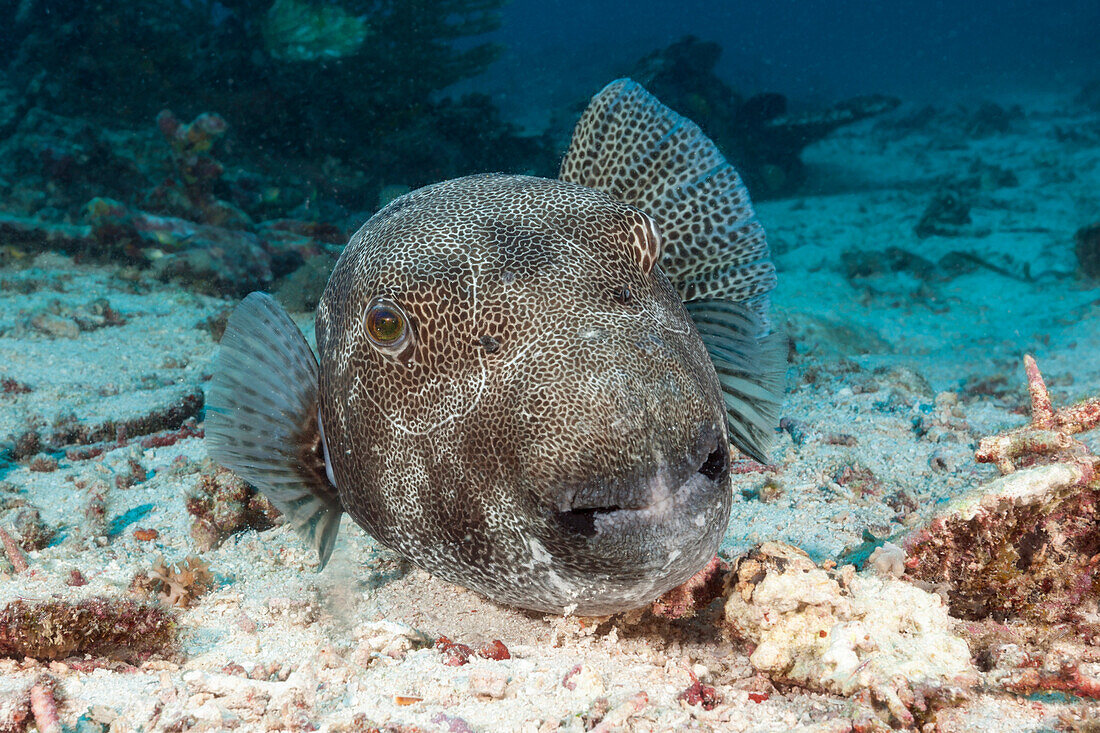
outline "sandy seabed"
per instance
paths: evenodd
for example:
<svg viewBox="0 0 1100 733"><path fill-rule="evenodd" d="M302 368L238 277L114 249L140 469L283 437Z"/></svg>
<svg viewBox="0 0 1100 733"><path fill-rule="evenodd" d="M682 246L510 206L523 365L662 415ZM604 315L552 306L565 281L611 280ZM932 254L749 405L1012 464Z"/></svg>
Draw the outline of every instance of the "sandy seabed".
<svg viewBox="0 0 1100 733"><path fill-rule="evenodd" d="M332 562L319 574L311 554L286 526L235 533L215 548L199 554L184 501L210 472L202 439L175 431L187 415L171 411L207 382L217 347L208 322L232 304L46 253L27 266L0 271L0 377L28 387L0 393L0 437L68 430L77 439L105 443L106 452L88 458L76 451L0 465L0 520L27 502L58 535L45 548L27 553L26 572L0 565L0 608L18 599L134 598L129 586L162 555L169 564L198 553L212 574L211 589L177 611L178 640L172 650L126 661L84 657L54 662L0 658L0 700L13 707L43 673L55 681L61 723L84 730L268 729L502 731L603 730L844 731L853 728L851 699L768 681L752 668L747 645L719 631L720 603L685 621L563 618L515 611L428 576L377 544L346 517ZM1020 100L1027 114L1011 132L959 140L947 125L905 130L871 121L843 129L805 152L815 194L758 205L780 274L774 310L795 344L783 414L792 421L773 452L774 472L741 472L733 477L734 511L721 554L731 559L767 539L803 547L816 562L856 557L863 543L921 525L941 504L995 478L996 470L973 460L979 438L1026 422L1022 354L1035 354L1057 402L1064 404L1100 393L1100 287L1075 274L1074 231L1100 220L1100 122L1052 96ZM982 685L930 718L942 731L1061 731L1100 712L1090 700L1066 695L1022 696ZM915 227L937 191L967 185L971 220L948 236L916 237ZM426 640L442 636L475 648L499 638L511 653L505 661L474 656L458 667ZM103 297L126 323L69 329L41 314L90 310ZM722 701L708 710L680 698L696 674ZM888 267L892 247L920 255L933 269ZM953 427L920 434L920 421L947 404ZM947 272L944 257L960 251L986 264ZM857 490L842 471L854 465L874 490ZM100 518L87 510L96 486L104 504ZM142 425L167 438L142 445ZM1091 143L1058 131L1091 129ZM299 325L312 334L312 315L297 314ZM87 584L68 584L75 569Z"/></svg>

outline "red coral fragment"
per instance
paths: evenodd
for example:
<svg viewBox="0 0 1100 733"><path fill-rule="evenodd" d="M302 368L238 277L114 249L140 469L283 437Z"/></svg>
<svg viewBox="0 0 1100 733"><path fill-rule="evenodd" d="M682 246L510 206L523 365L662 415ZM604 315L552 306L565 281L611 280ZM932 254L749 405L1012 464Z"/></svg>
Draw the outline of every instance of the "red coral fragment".
<svg viewBox="0 0 1100 733"><path fill-rule="evenodd" d="M443 656L443 663L448 666L461 666L469 663L469 657L473 654L473 650L469 646L452 642L448 637L442 636L436 640L435 645Z"/></svg>
<svg viewBox="0 0 1100 733"><path fill-rule="evenodd" d="M482 646L478 652L479 656L484 658L498 661L503 660L510 659L510 654L506 646L499 640L493 640Z"/></svg>
<svg viewBox="0 0 1100 733"><path fill-rule="evenodd" d="M110 444L97 444L99 445L82 446L78 446L67 448L65 452L66 459L70 461L77 461L88 460L103 455L108 449Z"/></svg>
<svg viewBox="0 0 1100 733"><path fill-rule="evenodd" d="M705 607L722 595L725 577L729 572L729 565L715 556L706 566L683 584L669 591L653 602L650 610L655 616L673 619L692 617L697 610Z"/></svg>
<svg viewBox="0 0 1100 733"><path fill-rule="evenodd" d="M1007 690L1021 694L1032 694L1045 691L1063 692L1087 698L1100 699L1100 679L1084 675L1076 665L1067 665L1056 671L1048 671L1032 668L1024 669L1018 677L1004 684Z"/></svg>
<svg viewBox="0 0 1100 733"><path fill-rule="evenodd" d="M688 672L692 681L691 685L677 696L677 699L686 701L689 705L700 705L706 710L711 710L721 703L721 698L717 693L713 686L702 684L694 673L689 668Z"/></svg>

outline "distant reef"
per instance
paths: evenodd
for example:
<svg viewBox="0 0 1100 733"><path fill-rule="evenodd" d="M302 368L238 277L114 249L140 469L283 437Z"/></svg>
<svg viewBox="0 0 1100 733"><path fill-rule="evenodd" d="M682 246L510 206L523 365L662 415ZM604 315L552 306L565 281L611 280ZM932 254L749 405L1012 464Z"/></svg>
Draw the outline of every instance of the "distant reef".
<svg viewBox="0 0 1100 733"><path fill-rule="evenodd" d="M0 4L0 47L14 50L7 71L12 85L26 95L26 108L40 107L60 116L83 118L111 128L147 125L167 107L187 118L214 111L229 123L235 156L266 162L329 186L339 200L374 200L380 187L393 182L413 187L483 168L552 168L554 158L540 139L520 136L503 121L489 98L473 95L456 100L443 99L436 93L458 81L482 73L502 48L484 36L499 26L502 0L214 0L87 3L28 2Z"/></svg>
<svg viewBox="0 0 1100 733"><path fill-rule="evenodd" d="M26 0L0 5L0 48L12 49L0 76L0 265L31 261L25 256L46 250L64 252L81 261L111 262L203 292L234 297L255 289L275 290L294 309L311 309L344 242L375 210L403 192L436 181L477 172L498 171L555 176L572 123L528 135L504 118L490 96L442 94L456 82L481 74L501 50L485 35L499 26L500 0L204 0L133 3L60 3ZM891 108L897 101L881 97L850 100L813 115L790 115L781 94L740 95L713 73L720 46L688 37L642 58L631 73L668 105L699 123L738 168L756 199L790 195L804 182L801 149L840 126ZM578 106L596 90L577 89Z"/></svg>

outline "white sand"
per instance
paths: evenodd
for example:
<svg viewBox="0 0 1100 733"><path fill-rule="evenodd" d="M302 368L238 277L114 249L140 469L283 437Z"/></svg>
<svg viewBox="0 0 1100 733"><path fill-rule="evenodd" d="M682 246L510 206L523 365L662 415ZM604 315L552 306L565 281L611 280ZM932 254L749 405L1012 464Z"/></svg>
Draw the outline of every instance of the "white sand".
<svg viewBox="0 0 1100 733"><path fill-rule="evenodd" d="M730 557L765 539L783 539L824 560L858 547L868 531L879 538L903 529L884 498L903 489L917 504L911 524L941 502L995 476L994 469L972 461L978 437L1024 422L1023 352L1035 353L1058 405L1095 393L1100 385L1098 292L1092 283L1046 275L1029 284L984 271L925 286L907 273L871 278L857 288L840 276L842 251L900 247L935 261L950 250L965 250L995 262L1004 253L1035 272L1073 270L1072 235L1077 227L1100 220L1100 146L1057 141L1055 126L1097 131L1100 120L1071 112L1066 100L1046 101L1011 133L970 142L936 131L902 135L867 122L842 131L806 152L815 188L833 192L758 206L773 245L781 277L774 303L800 355L792 369L784 414L801 424L806 439L800 448L784 433L773 455L778 471L734 476L734 516L722 551ZM502 608L408 566L346 520L331 566L318 575L309 552L287 528L241 533L206 555L218 587L180 615L178 652L168 662L156 657L136 671L77 671L51 664L63 692L62 721L69 726L91 709L114 730L335 728L362 713L376 724L409 724L425 730L464 730L454 718L476 731L585 730L585 716L607 698L605 722L624 730L841 731L850 728L847 699L788 688L755 703L748 692L759 688L745 650L721 638L711 618L639 626L549 617ZM16 435L71 411L87 424L143 415L165 407L209 376L215 345L199 323L229 304L155 284L140 293L109 268L87 267L47 254L30 269L0 271L0 374L32 386L29 395L0 395L0 435ZM198 473L173 475L169 467L180 454L200 463L206 455L201 440L187 439L168 447L144 450L132 444L87 461L60 460L60 470L39 474L20 464L0 469L8 491L39 508L46 523L62 531L64 540L29 556L30 573L0 576L0 606L15 598L126 597L130 579L161 553L171 562L194 552L182 498L198 484ZM964 174L976 159L1013 170L1020 185L977 193L972 227L989 235L917 239L912 230L940 180ZM944 730L1041 731L1057 727L1059 714L1086 704L983 693L939 717ZM472 646L501 638L513 659L446 667L435 649L412 650L401 661L371 652L365 623L384 619ZM129 321L67 339L46 336L26 322L54 299L70 309L102 296ZM73 483L106 481L109 520L144 506L148 511L104 546L84 537L87 494ZM0 696L24 689L46 665L0 659ZM676 699L690 684L689 667L715 688L724 702L709 712ZM871 470L877 483L867 496L836 481L838 469L852 461ZM277 665L291 674L283 681L255 681L221 671L229 665ZM960 393L966 378L1006 377L1004 393L993 397ZM128 490L112 486L134 457L151 476ZM770 474L782 489L774 502L748 498ZM934 404L937 392L960 392L955 414ZM74 590L62 582L71 568L79 568L90 584ZM142 543L132 536L134 527L157 529L158 539ZM856 445L827 445L824 435L854 435ZM930 432L918 440L911 421L919 414ZM25 295L8 282L41 280ZM930 388L917 387L900 367L925 379ZM573 691L561 681L578 664ZM422 698L402 706L397 696Z"/></svg>

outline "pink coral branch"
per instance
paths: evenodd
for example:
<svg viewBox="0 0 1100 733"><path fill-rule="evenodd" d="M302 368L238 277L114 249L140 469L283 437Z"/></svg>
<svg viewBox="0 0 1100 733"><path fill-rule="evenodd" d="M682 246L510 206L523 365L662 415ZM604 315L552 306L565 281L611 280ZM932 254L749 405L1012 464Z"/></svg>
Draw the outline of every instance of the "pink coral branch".
<svg viewBox="0 0 1100 733"><path fill-rule="evenodd" d="M54 694L54 680L44 675L31 687L30 694L31 708L37 728L40 733L62 733L62 728L59 719L56 700Z"/></svg>
<svg viewBox="0 0 1100 733"><path fill-rule="evenodd" d="M1071 436L1100 427L1100 398L1092 398L1055 411L1042 375L1033 357L1025 354L1024 362L1031 402L1031 422L1024 427L982 439L975 454L977 462L994 463L1003 474L1012 473L1020 459L1027 465L1035 464L1042 456L1049 456L1051 460L1068 460L1078 463L1089 463L1087 474L1092 475L1092 459L1086 447Z"/></svg>
<svg viewBox="0 0 1100 733"><path fill-rule="evenodd" d="M0 527L0 541L3 545L8 558L14 569L18 573L24 572L29 568L25 557L22 551L10 534Z"/></svg>
<svg viewBox="0 0 1100 733"><path fill-rule="evenodd" d="M1054 420L1054 413L1050 396L1041 373L1034 358L1029 354L1025 354L1024 362L1031 402L1032 426L1039 428L1047 428L1052 427Z"/></svg>

